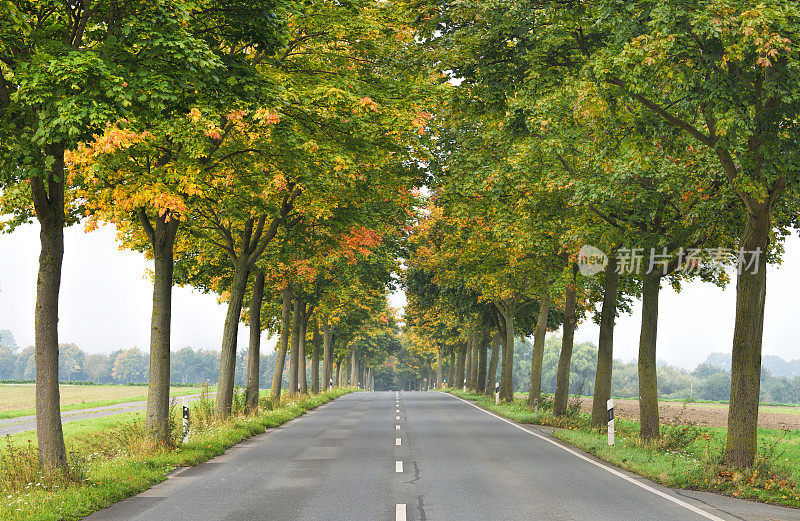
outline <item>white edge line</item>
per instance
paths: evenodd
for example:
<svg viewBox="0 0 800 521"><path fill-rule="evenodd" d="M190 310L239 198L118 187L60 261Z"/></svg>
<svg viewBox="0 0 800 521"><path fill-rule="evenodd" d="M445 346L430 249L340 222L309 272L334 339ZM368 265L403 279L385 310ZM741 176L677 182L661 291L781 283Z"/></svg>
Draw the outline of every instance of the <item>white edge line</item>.
<svg viewBox="0 0 800 521"><path fill-rule="evenodd" d="M566 446L547 437L532 431L506 418L500 416L468 401L448 393L442 393L461 401L483 412L547 442L579 458L605 470L641 488L670 501L713 521L725 521L725 520L701 509L643 483L617 470L599 462Z"/></svg>
<svg viewBox="0 0 800 521"><path fill-rule="evenodd" d="M396 521L406 521L406 504L396 504Z"/></svg>

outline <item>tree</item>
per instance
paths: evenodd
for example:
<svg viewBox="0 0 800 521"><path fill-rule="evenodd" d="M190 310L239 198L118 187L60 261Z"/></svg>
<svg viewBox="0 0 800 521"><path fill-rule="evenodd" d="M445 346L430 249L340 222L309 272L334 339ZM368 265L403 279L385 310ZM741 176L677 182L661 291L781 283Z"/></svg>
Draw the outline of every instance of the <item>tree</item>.
<svg viewBox="0 0 800 521"><path fill-rule="evenodd" d="M58 364L58 297L64 248L63 227L74 219L66 206L69 181L66 172L65 153L106 125L138 109L160 111L174 99L174 81L163 81L182 69L161 59L165 55L177 56L182 48L182 62L197 55L190 50L198 47L185 28L186 6L179 2L166 1L157 3L138 2L135 9L116 9L105 4L48 2L34 5L21 2L9 3L2 16L11 18L11 23L2 23L0 51L0 114L2 134L0 156L4 181L11 178L17 182L4 189L3 197L6 213L13 213L12 227L35 215L41 226L41 251L36 304L37 436L41 462L46 469L66 469L66 459L61 428L57 380Z"/></svg>
<svg viewBox="0 0 800 521"><path fill-rule="evenodd" d="M75 344L69 343L59 345L59 379L70 381L77 375L82 374L84 370L85 354Z"/></svg>
<svg viewBox="0 0 800 521"><path fill-rule="evenodd" d="M117 382L122 383L134 383L140 381L146 378L147 370L147 356L137 348L130 348L119 353L115 359L112 370L112 375Z"/></svg>

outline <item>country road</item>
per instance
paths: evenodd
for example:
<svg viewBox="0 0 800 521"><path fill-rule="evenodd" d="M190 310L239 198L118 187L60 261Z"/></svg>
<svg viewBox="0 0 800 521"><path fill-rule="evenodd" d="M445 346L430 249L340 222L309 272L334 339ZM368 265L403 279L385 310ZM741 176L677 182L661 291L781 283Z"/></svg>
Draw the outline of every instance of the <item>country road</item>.
<svg viewBox="0 0 800 521"><path fill-rule="evenodd" d="M349 394L285 425L245 441L209 462L174 472L164 483L85 518L91 521L189 519L196 520L347 521L422 520L426 521L605 520L800 520L800 511L737 500L712 494L668 489L607 465L554 441L544 429L517 425L451 396L435 392L376 392Z"/></svg>
<svg viewBox="0 0 800 521"><path fill-rule="evenodd" d="M62 424L75 421L141 411L146 410L146 400L121 403L105 406L65 411L61 412L61 418ZM0 436L28 431L36 429L36 419L35 415L29 415L6 419L0 419ZM171 401L180 404L184 397L191 401L195 401L201 398L201 394L171 397Z"/></svg>

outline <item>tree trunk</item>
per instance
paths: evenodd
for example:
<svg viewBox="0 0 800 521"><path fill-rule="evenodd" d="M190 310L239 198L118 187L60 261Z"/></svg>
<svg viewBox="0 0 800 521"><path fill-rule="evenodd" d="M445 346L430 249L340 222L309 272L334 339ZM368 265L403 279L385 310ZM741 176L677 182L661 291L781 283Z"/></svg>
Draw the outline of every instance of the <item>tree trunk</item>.
<svg viewBox="0 0 800 521"><path fill-rule="evenodd" d="M465 385L468 390L472 389L474 384L473 381L473 372L472 368L473 364L473 358L475 335L473 334L467 344L465 356Z"/></svg>
<svg viewBox="0 0 800 521"><path fill-rule="evenodd" d="M341 361L340 361L336 363L335 374L335 383L338 388L341 384Z"/></svg>
<svg viewBox="0 0 800 521"><path fill-rule="evenodd" d="M31 183L36 215L41 226L40 233L41 249L37 282L37 297L35 311L36 421L39 460L44 469L67 471L66 455L60 413L60 396L58 384L58 307L62 265L64 252L63 229L65 224L64 171L64 146L51 146L46 152L54 161L49 174L47 189L42 178L32 178Z"/></svg>
<svg viewBox="0 0 800 521"><path fill-rule="evenodd" d="M485 330L481 336L479 348L477 377L476 380L476 392L480 394L484 393L487 385L486 381L487 369L487 361L488 337Z"/></svg>
<svg viewBox="0 0 800 521"><path fill-rule="evenodd" d="M452 348L447 355L448 361L447 382L446 382L449 387L452 388L454 387L455 370L455 365L454 360L455 356Z"/></svg>
<svg viewBox="0 0 800 521"><path fill-rule="evenodd" d="M351 349L350 358L351 382L351 386L358 387L359 383L358 376L359 366L358 361L358 357L357 353L355 349Z"/></svg>
<svg viewBox="0 0 800 521"><path fill-rule="evenodd" d="M327 391L332 385L332 369L331 364L332 360L331 337L331 327L326 317L323 322L323 385Z"/></svg>
<svg viewBox="0 0 800 521"><path fill-rule="evenodd" d="M230 289L230 296L224 329L222 346L220 358L220 368L217 392L216 396L215 415L217 419L224 419L230 416L233 396L238 334L238 328L250 269L246 258L243 254L235 263L233 278Z"/></svg>
<svg viewBox="0 0 800 521"><path fill-rule="evenodd" d="M598 355L591 421L592 426L599 427L607 424L607 402L610 398L611 392L613 361L613 337L616 315L616 310L619 276L617 272L616 252L610 252L609 261L605 271L605 278L603 284L603 301L600 319L598 349Z"/></svg>
<svg viewBox="0 0 800 521"><path fill-rule="evenodd" d="M319 365L320 359L320 351L322 340L318 322L315 318L314 325L314 329L312 339L312 345L313 347L311 355L311 392L314 394L318 394L320 390L320 386L319 382L320 378L320 369Z"/></svg>
<svg viewBox="0 0 800 521"><path fill-rule="evenodd" d="M436 381L436 388L438 389L442 388L443 373L442 366L444 359L441 352L441 346L437 350L437 358Z"/></svg>
<svg viewBox="0 0 800 521"><path fill-rule="evenodd" d="M173 282L174 254L174 244L179 225L178 217L167 212L155 218L155 227L151 226L149 218L141 209L140 218L153 248L154 271L149 366L149 380L146 417L146 432L150 446L167 446L170 437L169 414L170 356L171 301Z"/></svg>
<svg viewBox="0 0 800 521"><path fill-rule="evenodd" d="M280 400L282 388L282 382L287 351L289 346L291 317L292 295L291 288L288 284L281 292L282 298L281 325L280 335L276 359L276 363L271 386L270 395L272 401L276 401Z"/></svg>
<svg viewBox="0 0 800 521"><path fill-rule="evenodd" d="M465 342L462 342L457 348L456 373L453 387L456 389L461 390L465 384L465 372L466 354L467 346Z"/></svg>
<svg viewBox="0 0 800 521"><path fill-rule="evenodd" d="M728 417L728 433L724 456L725 464L739 469L753 466L757 448L757 425L760 390L762 339L767 277L767 265L764 251L768 245L771 218L769 210L750 216L745 234L740 243L745 264L739 268L737 279L736 310L732 354L730 403ZM757 251L761 254L746 253ZM754 264L748 268L750 261Z"/></svg>
<svg viewBox="0 0 800 521"><path fill-rule="evenodd" d="M304 395L308 394L308 388L306 372L306 364L307 358L306 347L307 325L309 320L309 316L306 312L306 305L304 305L302 310L303 316L300 326L298 349L298 385L300 394Z"/></svg>
<svg viewBox="0 0 800 521"><path fill-rule="evenodd" d="M471 388L476 391L478 387L478 374L479 358L481 339L481 334L476 331L473 341L472 348L472 369L470 377L472 384Z"/></svg>
<svg viewBox="0 0 800 521"><path fill-rule="evenodd" d="M577 268L573 267L572 280L566 285L562 343L557 372L557 377L553 408L554 415L560 416L566 413L569 393L571 363L574 341L574 334L576 326L576 296Z"/></svg>
<svg viewBox="0 0 800 521"><path fill-rule="evenodd" d="M658 302L660 283L660 276L647 275L643 276L642 296L642 317L640 337L638 368L639 376L640 432L640 436L643 441L649 441L659 437L659 420L658 401L656 355L658 312Z"/></svg>
<svg viewBox="0 0 800 521"><path fill-rule="evenodd" d="M259 381L260 377L260 355L261 333L261 310L263 297L264 281L264 275L262 271L257 271L254 278L250 309L250 338L248 354L247 384L245 401L246 411L250 414L256 413L258 409Z"/></svg>
<svg viewBox="0 0 800 521"><path fill-rule="evenodd" d="M493 340L492 351L489 363L485 393L488 396L492 396L495 391L495 384L497 376L497 369L500 352L502 348L503 336L503 330L499 322L496 325L496 329L493 335Z"/></svg>
<svg viewBox="0 0 800 521"><path fill-rule="evenodd" d="M500 400L508 402L513 401L513 361L515 332L514 323L514 319L516 308L514 304L507 302L497 307L503 318L505 328L505 340L503 346L500 389Z"/></svg>
<svg viewBox="0 0 800 521"><path fill-rule="evenodd" d="M534 333L534 341L532 353L531 366L530 387L527 402L529 406L533 406L539 403L541 391L541 384L542 368L545 340L550 303L550 295L549 286L545 286L542 290L539 301L539 311Z"/></svg>
<svg viewBox="0 0 800 521"><path fill-rule="evenodd" d="M305 308L305 304L301 302L299 296L295 296L294 300L292 324L292 331L290 351L289 373L288 378L289 392L292 396L298 393L299 367L300 332Z"/></svg>

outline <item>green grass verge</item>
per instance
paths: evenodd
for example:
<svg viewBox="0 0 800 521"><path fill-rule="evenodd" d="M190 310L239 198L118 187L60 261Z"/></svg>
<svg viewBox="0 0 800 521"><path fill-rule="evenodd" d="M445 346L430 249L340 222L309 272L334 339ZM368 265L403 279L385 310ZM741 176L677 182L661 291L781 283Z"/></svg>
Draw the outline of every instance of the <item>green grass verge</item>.
<svg viewBox="0 0 800 521"><path fill-rule="evenodd" d="M149 451L139 446L143 413L131 413L74 422L64 425L65 442L71 457L77 460L82 480L64 483L47 483L43 479L12 489L4 488L0 497L0 519L12 521L20 520L39 520L46 521L79 519L124 498L134 495L164 480L171 471L179 467L196 465L224 453L226 449L248 438L280 425L336 398L356 390L352 388L344 388L304 397L295 402L288 401L271 410L262 410L255 416L237 415L222 423L214 423L192 435L189 442L171 450ZM36 444L29 432L7 437L1 466L14 464L14 450ZM208 408L208 403L192 404L192 410L202 415L202 408ZM0 470L0 481L8 470ZM20 466L27 462L17 461Z"/></svg>
<svg viewBox="0 0 800 521"><path fill-rule="evenodd" d="M97 400L62 406L60 409L62 412L81 409L99 407L146 400L148 396L144 395L126 398ZM0 412L0 419L10 419L24 416L35 415L35 409L21 409L16 410ZM169 396L176 397L202 393L203 387L196 387L171 391ZM103 389L98 384L97 389Z"/></svg>
<svg viewBox="0 0 800 521"><path fill-rule="evenodd" d="M513 402L495 405L494 398L453 389L445 391L460 398L474 402L484 408L520 423L535 424L555 427L554 437L620 467L670 487L716 492L735 497L798 508L800 503L800 430L786 431L771 429L759 429L759 453L755 468L743 471L728 469L720 464L726 440L726 428L673 425L662 425L663 440L646 445L639 440L639 422L623 419L615 420L615 446L608 447L606 430L590 429L590 414L576 413L566 417L555 417L547 407L537 415L526 406L524 399L516 397Z"/></svg>

